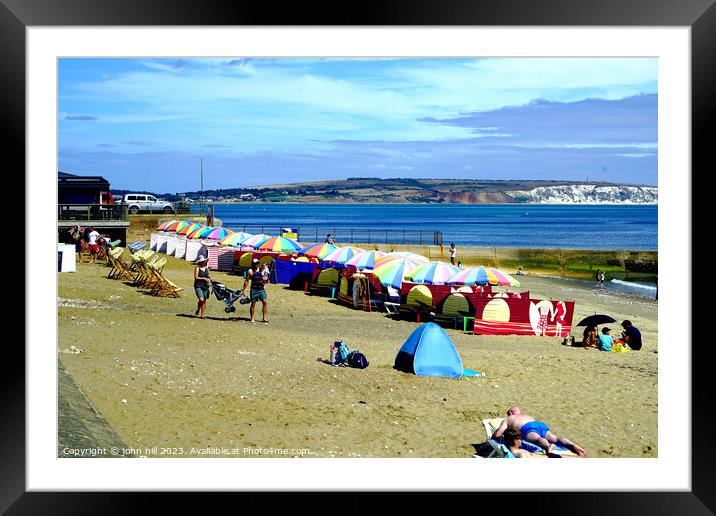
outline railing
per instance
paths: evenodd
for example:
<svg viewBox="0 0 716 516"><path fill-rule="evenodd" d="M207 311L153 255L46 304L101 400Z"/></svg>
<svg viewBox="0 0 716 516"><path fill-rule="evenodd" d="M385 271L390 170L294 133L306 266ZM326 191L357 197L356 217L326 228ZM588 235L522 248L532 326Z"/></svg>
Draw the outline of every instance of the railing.
<svg viewBox="0 0 716 516"><path fill-rule="evenodd" d="M175 208L175 213L180 214L188 214L192 213L191 208L191 204L182 201L178 201L173 203ZM196 212L201 214L201 211Z"/></svg>
<svg viewBox="0 0 716 516"><path fill-rule="evenodd" d="M389 229L363 228L353 228L311 227L309 228L296 228L298 239L302 242L323 242L329 233L336 242L343 245L356 243L369 244L400 245L414 244L423 245L443 245L443 235L441 231ZM238 227L231 227L235 230L255 234L262 233L280 237L283 228L274 226L245 225Z"/></svg>
<svg viewBox="0 0 716 516"><path fill-rule="evenodd" d="M58 220L61 221L128 221L128 217L127 206L116 204L58 204Z"/></svg>

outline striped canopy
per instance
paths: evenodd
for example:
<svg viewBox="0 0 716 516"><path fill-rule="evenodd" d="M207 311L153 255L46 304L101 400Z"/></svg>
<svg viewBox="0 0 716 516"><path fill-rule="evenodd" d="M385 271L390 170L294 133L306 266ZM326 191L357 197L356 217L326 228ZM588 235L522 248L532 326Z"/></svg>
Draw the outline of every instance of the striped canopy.
<svg viewBox="0 0 716 516"><path fill-rule="evenodd" d="M452 285L482 285L503 286L519 287L520 283L508 274L491 267L479 266L462 270L457 273L445 283Z"/></svg>
<svg viewBox="0 0 716 516"><path fill-rule="evenodd" d="M302 245L294 240L282 237L275 237L267 240L260 244L256 249L260 250L278 252L296 252L303 248Z"/></svg>
<svg viewBox="0 0 716 516"><path fill-rule="evenodd" d="M363 249L357 247L351 246L343 246L345 247L340 247L326 255L322 259L323 261L338 264L345 264L349 260L358 255L365 253Z"/></svg>
<svg viewBox="0 0 716 516"><path fill-rule="evenodd" d="M391 286L397 289L401 287L404 277L414 270L419 265L406 258L393 257L393 259L387 260L380 264L377 261L372 273L374 277L378 278L382 285L387 286Z"/></svg>
<svg viewBox="0 0 716 516"><path fill-rule="evenodd" d="M351 265L359 269L373 269L376 260L385 256L385 253L381 251L366 251L366 252L358 254L346 262L346 265Z"/></svg>
<svg viewBox="0 0 716 516"><path fill-rule="evenodd" d="M386 257L391 256L403 258L409 258L415 262L426 263L430 261L427 257L408 251L404 251L400 252L390 252L386 254Z"/></svg>
<svg viewBox="0 0 716 516"><path fill-rule="evenodd" d="M203 226L186 235L188 239L204 239L211 232L216 228L208 226Z"/></svg>
<svg viewBox="0 0 716 516"><path fill-rule="evenodd" d="M188 226L192 224L186 221L174 221L174 222L165 227L164 231L167 232L176 232L183 228Z"/></svg>
<svg viewBox="0 0 716 516"><path fill-rule="evenodd" d="M191 223L191 224L179 230L177 230L177 234L180 235L187 235L199 228L204 227L202 224L196 223Z"/></svg>
<svg viewBox="0 0 716 516"><path fill-rule="evenodd" d="M373 269L375 261L376 260L386 255L384 252L378 251L368 251L356 255L350 259L345 262L346 265L350 265L355 267L359 269Z"/></svg>
<svg viewBox="0 0 716 516"><path fill-rule="evenodd" d="M298 253L305 256L315 258L322 259L328 254L339 248L336 246L331 244L325 243L319 243L304 248Z"/></svg>
<svg viewBox="0 0 716 516"><path fill-rule="evenodd" d="M270 235L262 234L258 234L250 237L241 242L242 245L250 247L256 248L263 243L272 238Z"/></svg>
<svg viewBox="0 0 716 516"><path fill-rule="evenodd" d="M404 256L390 253L385 254L387 255L375 260L374 269L388 262L396 260L402 261L406 261L410 262L414 266L410 269L417 267L426 263L428 263L428 259L414 253L410 253Z"/></svg>
<svg viewBox="0 0 716 516"><path fill-rule="evenodd" d="M204 238L212 240L220 240L232 234L233 232L227 228L219 227L208 233Z"/></svg>
<svg viewBox="0 0 716 516"><path fill-rule="evenodd" d="M234 232L223 238L219 240L219 244L230 246L237 246L241 245L243 241L255 235L243 232Z"/></svg>
<svg viewBox="0 0 716 516"><path fill-rule="evenodd" d="M409 274L405 276L405 279L414 283L435 284L444 284L459 272L459 268L450 264L438 261L434 261L419 266L412 270Z"/></svg>
<svg viewBox="0 0 716 516"><path fill-rule="evenodd" d="M178 221L174 219L173 220L167 221L161 224L157 227L157 230L161 231L165 231L168 226Z"/></svg>

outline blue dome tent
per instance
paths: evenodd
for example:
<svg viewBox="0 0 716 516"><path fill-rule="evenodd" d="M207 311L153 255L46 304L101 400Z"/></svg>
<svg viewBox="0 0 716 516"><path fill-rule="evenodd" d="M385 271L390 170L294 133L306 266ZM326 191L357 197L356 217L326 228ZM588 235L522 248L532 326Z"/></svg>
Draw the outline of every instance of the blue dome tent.
<svg viewBox="0 0 716 516"><path fill-rule="evenodd" d="M420 326L412 332L398 352L395 361L394 368L407 373L413 373L419 376L431 376L453 378L460 378L464 373L462 362L450 338L443 328L434 323L430 322Z"/></svg>

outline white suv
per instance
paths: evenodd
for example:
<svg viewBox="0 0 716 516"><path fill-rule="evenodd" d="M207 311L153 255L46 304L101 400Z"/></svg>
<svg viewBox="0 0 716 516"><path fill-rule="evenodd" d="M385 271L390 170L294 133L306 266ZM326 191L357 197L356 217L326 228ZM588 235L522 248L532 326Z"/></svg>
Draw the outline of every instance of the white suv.
<svg viewBox="0 0 716 516"><path fill-rule="evenodd" d="M126 194L122 200L123 204L127 205L129 214L135 214L141 211L147 211L169 213L174 213L175 209L171 202L162 201L151 195L145 194Z"/></svg>

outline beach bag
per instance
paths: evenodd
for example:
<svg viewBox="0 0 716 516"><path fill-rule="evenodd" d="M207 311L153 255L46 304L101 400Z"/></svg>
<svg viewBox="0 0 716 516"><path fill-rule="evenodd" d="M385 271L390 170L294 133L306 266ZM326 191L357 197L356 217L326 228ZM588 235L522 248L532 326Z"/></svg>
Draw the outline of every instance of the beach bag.
<svg viewBox="0 0 716 516"><path fill-rule="evenodd" d="M618 343L614 343L612 348L612 352L622 353L629 352L630 348L627 345L620 342L616 342Z"/></svg>
<svg viewBox="0 0 716 516"><path fill-rule="evenodd" d="M347 362L349 367L364 369L370 364L364 355L358 351L352 351L347 358Z"/></svg>

